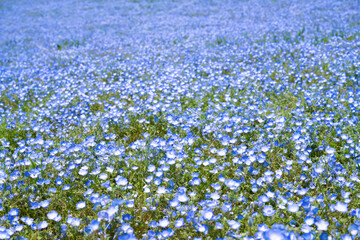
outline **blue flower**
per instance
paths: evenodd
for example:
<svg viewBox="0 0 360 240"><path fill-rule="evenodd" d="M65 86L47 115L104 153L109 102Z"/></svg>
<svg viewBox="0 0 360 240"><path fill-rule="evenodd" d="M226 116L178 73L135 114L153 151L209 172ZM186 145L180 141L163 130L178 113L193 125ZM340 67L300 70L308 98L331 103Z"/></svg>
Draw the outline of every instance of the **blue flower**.
<svg viewBox="0 0 360 240"><path fill-rule="evenodd" d="M122 235L118 237L118 240L137 240L136 236L133 234L124 234L126 235Z"/></svg>
<svg viewBox="0 0 360 240"><path fill-rule="evenodd" d="M19 209L11 209L8 214L11 216L18 216L19 214Z"/></svg>
<svg viewBox="0 0 360 240"><path fill-rule="evenodd" d="M0 231L0 239L10 239L11 236L7 231L3 230L5 231Z"/></svg>
<svg viewBox="0 0 360 240"><path fill-rule="evenodd" d="M128 221L132 219L133 218L130 214L126 214L122 216L122 218L124 221Z"/></svg>
<svg viewBox="0 0 360 240"><path fill-rule="evenodd" d="M85 207L86 207L86 202L85 201L81 201L77 203L76 206L77 209L81 209Z"/></svg>
<svg viewBox="0 0 360 240"><path fill-rule="evenodd" d="M224 227L222 223L218 222L216 222L215 227L217 229L223 229L223 227Z"/></svg>
<svg viewBox="0 0 360 240"><path fill-rule="evenodd" d="M197 223L195 224L194 225L195 229L199 232L206 234L208 233L208 229L209 230L207 225L205 224L201 224Z"/></svg>
<svg viewBox="0 0 360 240"><path fill-rule="evenodd" d="M174 230L173 230L170 228L163 230L160 234L160 236L164 237L162 238L167 238L173 236L174 232L175 234Z"/></svg>
<svg viewBox="0 0 360 240"><path fill-rule="evenodd" d="M294 202L289 202L288 205L288 211L293 212L294 212L294 213L299 211L299 204L293 203Z"/></svg>
<svg viewBox="0 0 360 240"><path fill-rule="evenodd" d="M276 212L273 208L272 206L266 205L265 207L264 205L263 211L263 215L266 216L273 216Z"/></svg>
<svg viewBox="0 0 360 240"><path fill-rule="evenodd" d="M176 223L173 225L177 228L181 228L184 224L184 219L182 218L178 219L174 222Z"/></svg>
<svg viewBox="0 0 360 240"><path fill-rule="evenodd" d="M269 198L265 195L260 195L262 196L258 196L260 197L258 198L261 203L265 203L269 201Z"/></svg>
<svg viewBox="0 0 360 240"><path fill-rule="evenodd" d="M119 177L118 175L115 179L117 185L124 186L128 184L128 180L125 178L119 175Z"/></svg>
<svg viewBox="0 0 360 240"><path fill-rule="evenodd" d="M57 219L59 215L58 214L55 210L52 211L47 214L48 219L53 220Z"/></svg>
<svg viewBox="0 0 360 240"><path fill-rule="evenodd" d="M235 229L236 229L240 228L241 224L238 222L234 220L228 220L227 222L230 227L230 228Z"/></svg>
<svg viewBox="0 0 360 240"><path fill-rule="evenodd" d="M317 227L318 231L327 231L329 223L330 222L324 221L326 220L319 219L319 220L315 222L315 224Z"/></svg>
<svg viewBox="0 0 360 240"><path fill-rule="evenodd" d="M170 223L168 219L166 218L159 220L158 226L159 225L161 227L166 228Z"/></svg>
<svg viewBox="0 0 360 240"><path fill-rule="evenodd" d="M96 231L99 227L99 223L100 225L99 221L95 220L93 220L88 226L91 231L91 232Z"/></svg>
<svg viewBox="0 0 360 240"><path fill-rule="evenodd" d="M202 210L202 215L205 220L211 220L213 218L214 214L212 210L213 209L207 208L206 208Z"/></svg>
<svg viewBox="0 0 360 240"><path fill-rule="evenodd" d="M269 230L265 232L264 233L264 240L284 240L288 239L283 233L283 231L277 230Z"/></svg>
<svg viewBox="0 0 360 240"><path fill-rule="evenodd" d="M334 208L335 210L339 212L344 213L348 211L347 206L348 208L348 204L347 203L337 202Z"/></svg>
<svg viewBox="0 0 360 240"><path fill-rule="evenodd" d="M47 228L48 224L48 222L44 221L40 222L38 225L38 229L43 229Z"/></svg>

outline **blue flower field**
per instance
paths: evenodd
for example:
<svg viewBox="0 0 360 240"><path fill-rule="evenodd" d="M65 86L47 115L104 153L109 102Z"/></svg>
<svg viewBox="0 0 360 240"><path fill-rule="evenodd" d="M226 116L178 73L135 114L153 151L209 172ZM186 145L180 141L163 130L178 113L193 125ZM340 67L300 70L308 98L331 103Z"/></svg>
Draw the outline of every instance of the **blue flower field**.
<svg viewBox="0 0 360 240"><path fill-rule="evenodd" d="M360 3L356 0L268 0L200 0L196 1L160 0L19 1L2 0L0 7L0 239L99 239L103 240L166 239L322 240L339 239L345 240L360 239Z"/></svg>

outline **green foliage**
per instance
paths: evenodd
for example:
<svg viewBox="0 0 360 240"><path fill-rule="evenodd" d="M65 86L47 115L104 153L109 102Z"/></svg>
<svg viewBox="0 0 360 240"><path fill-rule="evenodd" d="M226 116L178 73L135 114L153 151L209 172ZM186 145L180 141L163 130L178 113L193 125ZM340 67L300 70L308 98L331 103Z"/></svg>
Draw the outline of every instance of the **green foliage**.
<svg viewBox="0 0 360 240"><path fill-rule="evenodd" d="M63 39L65 40L62 40L58 43L56 44L57 50L65 50L73 47L77 48L84 45L85 44L85 40L76 40L78 39L73 40L67 39Z"/></svg>

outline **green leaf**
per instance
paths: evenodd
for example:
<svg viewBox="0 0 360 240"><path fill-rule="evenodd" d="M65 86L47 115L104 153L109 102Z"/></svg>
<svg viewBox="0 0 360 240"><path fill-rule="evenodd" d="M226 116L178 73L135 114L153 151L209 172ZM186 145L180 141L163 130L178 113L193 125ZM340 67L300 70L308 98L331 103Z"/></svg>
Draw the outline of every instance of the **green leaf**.
<svg viewBox="0 0 360 240"><path fill-rule="evenodd" d="M29 157L29 159L31 163L33 168L37 167L36 166L35 162Z"/></svg>

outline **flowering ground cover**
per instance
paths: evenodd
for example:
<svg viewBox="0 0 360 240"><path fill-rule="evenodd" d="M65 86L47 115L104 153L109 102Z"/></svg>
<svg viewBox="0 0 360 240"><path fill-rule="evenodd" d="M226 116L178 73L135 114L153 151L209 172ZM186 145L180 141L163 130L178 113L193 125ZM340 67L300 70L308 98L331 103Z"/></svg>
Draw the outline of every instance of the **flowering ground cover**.
<svg viewBox="0 0 360 240"><path fill-rule="evenodd" d="M209 0L191 1L5 1L0 3L0 239L260 239L264 240L301 239L360 239L360 6L357 0L339 1L214 1Z"/></svg>

